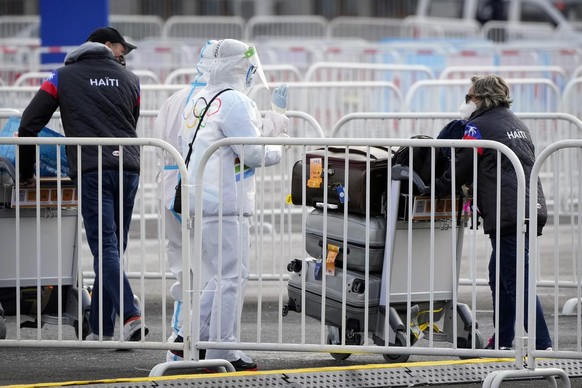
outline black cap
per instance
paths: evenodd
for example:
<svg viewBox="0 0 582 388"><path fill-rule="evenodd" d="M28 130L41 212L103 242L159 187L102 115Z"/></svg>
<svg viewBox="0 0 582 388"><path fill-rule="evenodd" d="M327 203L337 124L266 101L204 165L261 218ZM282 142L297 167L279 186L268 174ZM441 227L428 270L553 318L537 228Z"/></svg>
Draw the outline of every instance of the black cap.
<svg viewBox="0 0 582 388"><path fill-rule="evenodd" d="M102 43L104 44L107 42L116 43L120 43L127 49L125 54L129 54L132 50L138 48L134 45L130 44L125 41L123 37L116 29L109 27L101 27L92 32L86 41Z"/></svg>

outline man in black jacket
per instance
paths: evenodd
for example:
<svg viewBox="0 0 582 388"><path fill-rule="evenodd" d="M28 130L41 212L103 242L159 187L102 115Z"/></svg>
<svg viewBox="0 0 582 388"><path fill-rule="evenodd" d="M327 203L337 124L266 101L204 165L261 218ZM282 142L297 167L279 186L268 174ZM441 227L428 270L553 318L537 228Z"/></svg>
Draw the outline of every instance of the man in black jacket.
<svg viewBox="0 0 582 388"><path fill-rule="evenodd" d="M516 285L517 225L517 179L512 163L502 155L500 185L497 185L497 150L479 148L477 151L477 206L483 221L485 234L489 234L493 250L489 261L489 282L493 297L493 306L499 313L498 341L499 348L511 348L515 334L516 304ZM509 109L512 101L509 96L509 88L503 79L494 75L471 77L472 84L460 109L462 117L468 120L463 139L480 139L497 141L509 147L517 156L521 162L526 178L526 204L529 199L529 180L535 159L535 151L529 130ZM459 148L456 152L456 191L464 184L472 181L473 163L473 148ZM536 348L543 350L551 348L552 343L539 299L536 301ZM541 181L537 181L538 203L537 209L538 229L535 234L540 236L547 219L547 211ZM447 195L451 193L451 172L450 168L437 180L435 189L437 196ZM500 267L499 272L499 306L495 304L496 296L496 238L497 234L499 238ZM528 241L530 230L525 235L525 274L528 274ZM525 327L527 331L527 311L528 281L525 277ZM496 339L491 338L487 347L494 348ZM500 214L499 229L497 229L497 210ZM497 193L499 189L501 201L497 204Z"/></svg>
<svg viewBox="0 0 582 388"><path fill-rule="evenodd" d="M140 164L140 151L138 146L102 146L82 146L80 155L81 161L81 171L77 171L77 146L68 146L67 154L71 178L77 181L82 193L82 214L87 238L94 260L95 282L93 288L90 318L92 333L87 339L98 339L100 333L106 340L113 339L116 315L120 315L124 323L122 339L127 340L140 340L148 331L142 321L139 306L135 305L133 291L125 274L120 282L120 253L125 251L134 202L139 182ZM91 34L88 41L68 54L65 59L65 65L55 70L43 84L23 113L19 131L19 137L36 137L41 129L47 124L56 109L60 108L65 135L69 137L128 138L137 138L136 128L140 107L140 89L138 77L121 66L119 57L136 47L128 44L118 32L111 28L100 28ZM22 146L20 157L20 177L22 186L34 186L35 146ZM123 286L123 303L124 311L120 311L120 290ZM119 181L119 163L123 166L123 181ZM119 214L123 210L123 221L120 225ZM102 298L102 317L98 306ZM99 213L103 223L99 231ZM103 181L99 184L99 169ZM99 195L103 204L99 209ZM122 188L123 200L119 201ZM101 253L103 259L101 264L99 258Z"/></svg>

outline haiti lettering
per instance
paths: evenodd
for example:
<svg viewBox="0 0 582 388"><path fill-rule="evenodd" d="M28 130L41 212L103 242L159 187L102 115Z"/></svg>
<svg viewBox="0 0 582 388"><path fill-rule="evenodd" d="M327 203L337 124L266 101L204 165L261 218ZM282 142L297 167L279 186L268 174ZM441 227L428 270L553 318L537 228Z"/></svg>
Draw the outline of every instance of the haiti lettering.
<svg viewBox="0 0 582 388"><path fill-rule="evenodd" d="M94 78L89 80L91 86L113 86L118 87L119 85L118 79L111 78L107 77L103 78L99 78L101 79Z"/></svg>
<svg viewBox="0 0 582 388"><path fill-rule="evenodd" d="M527 134L525 131L521 130L515 130L511 131L507 131L506 133L509 139L527 139Z"/></svg>

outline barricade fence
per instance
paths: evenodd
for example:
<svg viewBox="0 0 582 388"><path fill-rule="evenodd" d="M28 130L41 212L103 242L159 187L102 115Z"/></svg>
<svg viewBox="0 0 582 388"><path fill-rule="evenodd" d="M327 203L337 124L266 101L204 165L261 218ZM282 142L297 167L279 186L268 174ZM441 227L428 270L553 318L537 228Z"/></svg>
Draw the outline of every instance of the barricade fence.
<svg viewBox="0 0 582 388"><path fill-rule="evenodd" d="M549 79L562 91L569 79L564 69L559 66L468 66L449 66L440 73L439 79L461 79L465 80L469 79L474 75L479 75L494 74L507 79L536 78Z"/></svg>
<svg viewBox="0 0 582 388"><path fill-rule="evenodd" d="M271 71L269 77L271 82L310 81L308 77L302 77L320 62L368 65L426 66L435 77L444 75L450 78L467 77L485 71L492 72L511 79L530 78L539 78L551 80L561 92L569 80L576 78L576 70L582 59L578 50L561 42L510 43L496 44L487 41L473 40L468 41L451 39L437 42L420 40L370 41L355 37L349 38L328 38L324 37L310 38L287 37L279 38L249 40L257 46L263 65L293 67L288 71ZM141 76L143 83L176 83L175 71L182 69L194 69L199 57L200 50L209 39L235 38L245 40L232 34L221 37L219 33L204 38L199 33L183 38L178 37L147 39L135 42L139 48L126 57L128 69L140 73L146 71L151 74ZM48 54L66 54L78 46L40 46L39 42L31 43L24 39L0 42L0 80L6 86L16 86L19 78L28 73L52 71L63 63L42 63L41 56ZM341 77L348 81L360 80L361 72L348 74L345 70ZM407 91L412 79L405 78L400 86L403 92ZM185 26L179 25L186 36L190 28L197 28L196 23ZM206 20L198 27L205 28L210 20ZM182 74L179 79L187 81Z"/></svg>
<svg viewBox="0 0 582 388"><path fill-rule="evenodd" d="M136 199L140 204L140 209L135 211L133 215L133 222L145 222L147 234L152 230L160 230L161 226L159 221L161 216L160 199L163 195L161 191L162 182L161 171L161 161L165 159L161 151L153 147L145 147L142 151L141 189L137 195ZM295 137L305 137L324 138L324 133L318 122L311 116L303 112L290 110L285 113L289 119L289 135ZM162 134L154 133L154 121L158 114L158 110L141 110L137 128L138 137L149 138L161 138ZM129 255L126 259L126 269L130 278L139 278L141 261L139 255ZM0 115L0 127L3 127L10 117L20 117L22 112L18 110L1 110ZM60 118L60 112L55 112L47 127L59 133L64 134ZM163 266L158 268L149 268L145 275L151 278L160 278L166 270ZM85 281L92 281L93 275L90 271L85 271L84 276ZM258 274L252 273L251 278L256 279ZM294 156L298 158L299 154Z"/></svg>
<svg viewBox="0 0 582 388"><path fill-rule="evenodd" d="M556 207L560 211L553 216L552 223L544 229L544 234L540 240L546 240L548 244L538 244L534 241L530 241L530 258L532 265L529 270L531 278L536 276L538 281L529 287L530 294L543 286L549 289L552 323L553 330L552 335L559 350L567 350L559 348L562 339L574 334L575 341L575 351L578 352L582 347L578 325L576 334L563 331L559 329L567 320L580 321L582 303L582 275L580 263L581 247L581 239L580 218L582 214L580 205L582 197L582 185L579 177L575 177L571 180L564 182L559 178L559 169L560 163L555 160L563 160L575 169L579 169L582 158L582 141L578 139L559 140L548 146L540 153L532 170L532 183L536 177L541 177L546 165L552 166L555 174L546 191L557 193L565 190L568 195L555 195L562 203ZM537 194L533 194L530 200L530 211L535 208ZM530 313L529 320L530 327L535 327L535 318ZM532 228L536 228L538 220L531 218ZM580 354L570 354L570 358L579 358ZM531 349L531 338L529 345ZM532 356L536 356L535 351Z"/></svg>
<svg viewBox="0 0 582 388"><path fill-rule="evenodd" d="M449 112L458 109L460 99L466 92L471 84L470 78L463 79L452 79L422 80L415 82L406 93L404 106L404 110L412 112ZM510 93L513 100L512 109L516 112L557 112L559 108L561 97L560 90L551 80L543 78L520 78L518 79L506 79L510 89Z"/></svg>
<svg viewBox="0 0 582 388"><path fill-rule="evenodd" d="M458 119L458 113L451 112L447 113L355 113L347 115L338 121L332 131L331 138L355 138L362 137L385 138L401 138L421 134L437 137L439 133L450 120ZM573 212L576 203L571 201L572 193L576 189L571 183L579 181L579 169L575 159L570 157L563 158L552 158L545 163L540 171L540 175L550 216L559 219L563 219ZM517 112L516 115L529 127L537 156L554 143L562 139L578 139L582 137L582 121L572 115L563 113L529 113ZM561 278L559 284L563 287L576 288L577 284L574 278ZM488 250L489 243L485 235L476 240L478 249ZM561 263L561 268L569 274L575 273L576 269L573 263ZM540 287L549 288L555 287L553 283L543 279L538 275ZM488 282L486 278L479 276L476 281L480 285L487 286ZM463 285L471 284L471 280L467 278L462 278L458 281ZM564 303L563 310L571 313L572 306L568 306L566 301L560 301ZM485 268L478 273L486 274Z"/></svg>
<svg viewBox="0 0 582 388"><path fill-rule="evenodd" d="M341 118L332 129L330 138L408 138L414 135L423 134L436 138L441 129L451 120L458 118L458 113L352 113ZM582 131L582 122L571 115L556 113L517 113L518 117L523 120L530 129L537 153L541 152L544 148L560 139L581 137ZM137 198L143 202L143 211L134 212L134 221L144 220L148 230L159 223L160 213L160 160L164 160L151 146L143 150L142 160L144 165L141 174L143 191L139 192ZM562 216L567 215L571 205L565 200L571 191L568 182L578 179L578 168L568 159L561 158L558 165L554 167L551 160L543 167L542 180L550 214L554 214L556 205L562 206L558 210ZM306 113L295 111L288 111L286 115L290 118L289 135L293 137L309 137L324 138L324 132L315 119ZM153 123L157 115L158 110L142 110L137 130L139 137L159 137L160 135L153 132ZM131 255L127 259L127 271L131 278L139 277L140 257ZM57 132L62 133L58 111L47 126ZM553 180L560 176L561 200L554 200ZM4 113L0 111L0 123L3 127L5 117L20 116L19 111L11 110ZM160 266L159 270L150 269L146 275L153 278L161 278L164 268ZM477 239L478 248L488 250L488 242L484 235ZM297 161L301 156L296 147L289 151ZM262 274L271 279L276 278L276 271L271 272ZM487 280L481 276L476 281L481 285L487 285ZM92 275L90 270L83 275L86 281L92 279ZM460 284L467 284L471 281L467 278L460 278ZM250 279L258 279L258 273L253 272ZM272 227L267 227L265 231L271 231Z"/></svg>
<svg viewBox="0 0 582 388"><path fill-rule="evenodd" d="M516 339L513 350L482 350L486 338L495 331L490 325L490 297L482 299L476 283L477 276L490 252L478 249L475 243L481 230L472 229L465 235L468 219L455 199L440 207L433 189L425 197L401 195L406 187L411 194L416 186L410 176L392 168L392 152L403 146L430 149L432 169L429 187L434 187L437 147L452 147L452 155L464 148L482 148L495 150L498 159L507 158L515 168L518 179L518 246L525 246L521 230L525 222L525 179L519 161L513 152L499 143L484 141L393 139L234 138L215 143L205 153L197 167L195 183L183 179L183 209L189 209L188 187L194 216L182 225L183 263L184 272L194 271L195 277L184 276L184 306L192 305L192 317L197 317L204 302L202 291L208 278L203 276L204 261L202 253L207 203L202 201L206 183L200 184L206 164L212 155L237 147L242 166L253 144L262 147L283 145L280 164L253 170L255 181L255 212L247 217L235 212L236 225L249 224L249 257L255 258L245 272L240 262L236 264L237 278L242 279L250 272L258 273L258 278L244 301L258 305L256 319L236 329L236 342L227 342L199 337L200 321L184 315L185 344L167 343L169 315L165 307L169 297L167 290L173 281L162 276L161 287L158 293L147 273L149 267L166 267L166 249L163 235L149 235L142 221L137 226L138 234L129 234L127 256L137 253L141 259L141 278L132 280L145 320L157 314L162 315L162 329L152 329L149 336L140 342L114 341L82 341L63 327L63 317L67 310L64 302L58 303L57 337L51 336L49 328L41 329L42 315L38 307L35 316L39 320L32 332L20 328L21 316L15 318L17 329L10 328L3 345L25 347L79 347L168 349L183 350L186 360L197 360L199 349L237 349L255 352L258 362L262 351L329 352L335 359L344 359L352 353L380 354L387 362L406 361L410 356L445 357L516 357L515 368L521 370L527 335L520 324L516 325ZM2 139L2 144L74 144L87 145L158 147L175 158L183 175L187 175L179 154L169 144L153 139L40 139ZM82 268L92 261L92 255L81 249L80 211L76 208L78 223L75 230L78 267L72 269L77 279L71 281L63 250L56 249L56 290L72 283L81 289ZM561 328L552 327L555 344L551 356L562 357L579 356L579 345L573 348L554 333ZM71 233L63 223L64 201L57 195L57 245ZM226 221L234 219L228 214L218 215L217 243L234 237ZM372 233L381 229L376 222L384 220L385 243L380 258L372 259L378 252L372 246ZM358 157L352 158L348 149L358 152L364 172L358 175L366 189L362 194L354 193ZM84 330L84 301L78 297L75 313L77 332ZM518 276L517 323L524 318L523 289ZM40 194L36 194L36 237L45 231L39 216ZM348 206L331 198L340 198L335 179L343 180ZM377 156L378 147L385 147L386 162L375 172ZM33 279L37 286L43 286L42 268L34 264ZM6 279L8 271L2 270L3 280L22 288L19 270L14 277ZM314 227L322 230L321 242L310 243L308 236ZM26 259L18 250L14 259L0 262L15 262L15 269ZM317 188L317 181L324 196L309 199L309 190ZM351 244L356 230L363 230L359 248ZM157 374L184 364L176 363L154 368ZM360 214L360 229L352 224L354 206ZM161 311L151 309L151 301L161 296ZM40 263L44 249L37 247L33 263ZM19 231L23 226L16 215L16 225L8 223L8 229ZM518 274L524 271L522 252L518 256ZM268 309L288 312L273 319ZM223 165L218 173L220 177L229 173L231 167ZM363 251L361 262L351 261L357 250ZM276 276L275 282L264 282L263 273ZM468 276L470 284L459 287L458 279ZM16 232L16 248L22 244L22 232ZM217 263L225 261L224 252L218 252ZM543 238L552 238L552 228L548 227ZM270 222L273 233L265 233L265 225ZM218 209L230 207L219 199ZM568 288L561 291L560 299L572 290ZM339 225L337 242L331 237ZM548 351L527 355L548 356ZM240 188L252 182L241 179ZM319 211L314 209L315 202L322 202ZM136 203L134 212L142 208L142 203ZM166 216L160 215L160 222L164 225ZM314 152L320 160L312 162ZM218 199L224 194L219 186ZM218 298L218 308L225 304ZM37 289L36 299L43 297ZM385 178L374 176L379 171ZM194 232L191 240L188 227ZM235 232L245 232L237 226Z"/></svg>
<svg viewBox="0 0 582 388"><path fill-rule="evenodd" d="M436 138L441 130L452 120L459 119L459 114L455 112L410 113L358 112L343 116L335 125L331 132L330 138L344 137L355 138L359 137L374 138L404 138L419 134L426 135ZM530 130L532 138L538 154L551 144L561 139L574 139L582 137L582 122L575 116L564 113L550 113L516 112L517 117L524 121ZM578 173L578 168L570 166L566 161L562 160L555 170L549 164L544 167L541 178L545 186L550 186L550 181L546 182L547 177L562 177L561 181L564 188L560 194L567 195L568 186L563 183L577 179ZM546 199L551 209L555 208L553 193L546 193ZM560 205L564 206L566 202L562 201ZM563 212L567 208L562 207Z"/></svg>
<svg viewBox="0 0 582 388"><path fill-rule="evenodd" d="M266 260L270 257L279 262L279 268L293 272L287 284L288 304L282 294L285 285L283 273L279 273L278 307L288 313L293 310L300 313L300 333L298 342L290 342L287 317L280 317L273 332L264 326L260 312L252 324L258 328L256 334L235 345L238 350L265 350L330 352L334 358L343 359L355 352L382 353L386 361L406 360L412 354L459 356L488 354L482 348L483 340L474 318L477 305L470 302L472 307L457 308L458 295L456 281L462 266L456 254L460 252L454 204L452 207L452 221L445 226L435 219L434 209L417 216L430 218L421 232L410 217L402 226L401 233L386 241L385 251L379 260L383 261L390 250L403 256L388 259L394 273L382 294L377 262L372 263L371 234L376 225L372 225L372 213L382 207L371 198L371 170L373 146L397 147L403 145L422 147L443 144L433 141L350 139L323 139L319 141L300 139L287 139L283 144L304 147L309 146L300 162L288 163L286 157L275 167L288 183L283 184L279 201L283 201L285 188L291 183L291 202L301 204L303 212L296 228L289 226L290 219L280 221L276 236L277 242L271 251L261 241L264 236L261 232L250 249ZM307 200L308 181L315 179L312 161L306 154L313 147L324 147L318 155L323 169L321 173L322 207L322 241L314 243L321 268L317 269L317 258L307 259L301 248L305 247L309 253L310 218L319 212L311 208L313 198ZM345 193L355 208L367 204L368 215L362 223L366 226L360 230L365 260L351 263L349 240L358 232L348 231L348 210L353 211L352 205L342 208L339 202L331 201L332 180L341 179L345 182ZM206 238L203 229L203 185L196 184L194 228L194 249L193 272L202 274L200 278L195 277L193 289L202 289L208 278L199 271L204 261L198 259L202 253L202 241ZM347 144L355 149L360 145L368 157L364 185L368 189L361 199L348 187L351 182L347 150L342 147ZM230 139L215 143L200 160L195 181L201 183L205 164L214 154L239 144L243 150L258 141L250 139ZM193 349L227 349L233 347L233 343L202 341L194 344ZM398 205L389 197L383 218L388 225L393 216L397 221ZM391 192L397 185L388 161L380 170L384 170L388 178L385 193ZM500 147L500 143L451 141L442 145ZM330 230L342 223L337 249L330 248ZM426 257L414 257L411 238L423 234L425 242L415 244ZM436 258L437 232L448 251ZM339 253L347 259L337 259L332 267L326 251ZM508 149L502 152L520 169L520 164ZM428 344L416 346L415 330L419 337L425 336ZM262 139L258 144L271 145L279 143L278 139ZM243 264L238 263L237 273L243 278L246 271ZM383 297L386 314L377 322ZM358 282L353 270L359 266L364 269ZM520 198L521 217L525 208L525 199L523 191ZM288 232L301 229L300 235L289 240ZM445 327L441 330L436 323L445 315ZM195 320L192 327L194 338L200 327ZM473 251L469 265L473 268L477 260ZM521 172L520 190L525 190L525 179ZM334 226L330 220L332 214L340 218ZM266 297L259 289L257 304ZM406 179L401 185L408 185L412 193L412 182ZM180 364L172 363L165 368L181 368ZM257 200L257 216L261 219L260 204ZM343 156L337 165L331 162L338 156ZM454 347L436 345L440 340ZM408 211L418 208L409 201ZM226 260L219 252L218 263ZM358 293L361 304L353 303ZM473 286L472 299L476 300L476 291ZM402 318L402 325L392 322ZM392 241L395 246L390 248L387 241ZM156 368L157 373L168 369ZM224 195L219 188L218 198ZM509 354L498 350L496 354ZM268 174L257 170L256 174ZM294 256L297 248L300 256ZM240 225L243 217L238 215Z"/></svg>
<svg viewBox="0 0 582 388"><path fill-rule="evenodd" d="M100 159L105 152L118 152L122 161L125 147L138 146L142 151L149 147L162 149L174 158L182 174L187 175L181 155L169 143L156 139L51 138L1 138L2 147L14 146L14 170L10 176L3 165L2 240L5 247L0 265L0 283L3 305L9 300L15 327L8 326L7 338L2 341L2 346L35 347L87 347L128 349L133 348L163 349L170 331L166 311L167 289L173 280L166 277L165 242L155 231L147 230L143 219L133 223L126 241L120 232L116 241L121 246L127 245L127 251L119 258L122 270L126 265L128 257L133 254L141 258L140 277L132 281L135 298L141 303L141 314L147 326L148 317L163 316L162 330L153 330L147 341L129 343L123 336L123 320L115 325L116 341L84 341L85 337L92 331L89 325L91 294L96 290L84 286L83 272L93 267L93 254L88 249L82 218L83 186L79 182L84 174L79 174L79 179L72 181L62 173L64 167L60 157L65 145L76 147L79 153L86 147L96 147ZM36 170L36 188L13 190L19 186L19 158L22 145L40 145L56 149L56 177L42 177L38 166ZM185 223L182 228L182 245L188 249L190 242ZM124 218L125 202L130 199L120 195L119 218ZM158 298L159 311L151 312L146 309L154 298ZM132 212L143 213L143 200L137 198ZM157 286L151 286L148 272L156 271ZM99 185L105 185L108 179L98 169ZM56 333L42 328L46 323L57 325ZM102 225L99 225L99 244L103 244ZM79 157L76 167L78 171L82 171L83 162ZM188 208L188 196L184 194L181 201ZM143 198L144 185L141 181L138 190ZM103 203L102 192L98 190L99 204ZM99 209L97 221L106 210ZM188 255L184 254L183 262L189 263ZM94 253L102 257L104 249ZM118 172L120 176L125 172L122 166ZM103 314L103 307L99 306L99 314ZM41 164L37 155L36 166ZM187 185L187 177L182 181Z"/></svg>
<svg viewBox="0 0 582 388"><path fill-rule="evenodd" d="M324 81L328 82L339 81L388 81L392 82L401 90L406 90L412 86L416 81L423 79L434 79L433 71L428 66L416 65L378 64L323 62L319 62L311 65L305 74L305 81L319 82Z"/></svg>
<svg viewBox="0 0 582 388"><path fill-rule="evenodd" d="M305 76L312 81L299 81L299 71L294 66L266 65L265 69L271 88L286 82L292 91L289 95L289 109L307 112L316 119L328 134L336 122L344 115L357 112L451 112L457 110L470 84L470 79L426 79L431 77L429 68L422 65L396 65L329 63L317 63L310 68ZM516 112L569 112L575 115L578 110L574 98L579 88L575 80L568 83L563 92L548 78L517 78L507 79L514 101L511 108ZM136 71L142 80L141 91L141 110L158 110L165 100L176 91L188 86L188 83L173 83L161 84L151 83L155 76L151 71ZM14 109L24 110L38 91L38 87L30 85L0 86L0 99L6 102L5 106ZM270 109L270 90L257 86L248 93L256 100L260 109ZM173 72L167 79L179 79L184 82L195 73L193 69ZM22 76L22 83L36 82L43 73L30 73Z"/></svg>
<svg viewBox="0 0 582 388"><path fill-rule="evenodd" d="M314 117L324 130L324 133L329 134L332 127L342 116L349 113L367 111L401 111L403 98L399 88L391 81L353 81L335 82L288 82L289 93L288 108L294 110L303 111ZM270 109L271 99L270 92L264 88L250 90L250 95L260 109Z"/></svg>
<svg viewBox="0 0 582 388"><path fill-rule="evenodd" d="M581 245L580 238L581 233L580 224L582 213L579 205L582 198L582 185L579 178L562 185L558 177L550 186L555 193L568 187L569 194L566 199L560 195L554 196L567 203L568 211L563 214L555 214L541 237L529 240L529 279L537 279L536 283L531 281L528 286L527 321L530 332L535 332L538 324L536 317L536 295L547 294L544 299L546 300L545 313L552 318L548 322L553 343L552 357L575 360L580 360L582 346L580 317L582 313L582 272L580 264ZM535 182L542 176L542 168L548 163L554 167L559 165L554 159L567 159L575 166L579 166L582 155L582 140L578 139L558 140L549 145L539 154L531 172L529 192L529 213L533 214L537 209L538 195ZM503 371L496 371L489 374L483 383L483 387L498 387L507 379L524 377L531 372L540 376L552 376L560 378L562 386L569 386L568 376L562 371L538 369L540 358L544 357L545 352L536 349L536 335L529 335L523 341L528 350L525 362L525 370ZM529 218L531 230L537 230L538 220L535 216ZM562 330L569 323L576 322L576 326L572 331ZM546 291L540 287L549 285L551 289ZM559 168L554 168L557 177ZM564 346L566 340L570 345ZM565 308L560 311L561 304Z"/></svg>
<svg viewBox="0 0 582 388"><path fill-rule="evenodd" d="M210 16L206 15L186 16L171 16L164 22L158 15L110 15L111 25L133 41L146 41L151 39L166 40L174 39L191 40L193 36L202 39L217 39L232 38L242 40L254 40L268 38L357 38L378 41L383 39L406 38L418 39L425 38L455 39L462 38L482 39L493 42L540 42L557 40L565 37L549 23L510 23L499 21L489 21L482 28L475 22L446 22L442 20L436 22L412 16L401 19L358 17L336 17L329 21L322 16L316 15L309 16L303 15L297 16L275 15L266 16L258 15L252 17L246 22L241 16ZM0 38L11 40L19 38L27 39L38 44L40 25L40 17L36 15L11 15L0 18Z"/></svg>

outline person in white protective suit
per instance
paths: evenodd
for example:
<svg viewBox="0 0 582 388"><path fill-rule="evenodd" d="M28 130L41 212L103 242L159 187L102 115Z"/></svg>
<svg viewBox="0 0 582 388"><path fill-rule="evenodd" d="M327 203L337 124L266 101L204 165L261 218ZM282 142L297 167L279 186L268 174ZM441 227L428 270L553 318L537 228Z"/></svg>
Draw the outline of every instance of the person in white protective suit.
<svg viewBox="0 0 582 388"><path fill-rule="evenodd" d="M175 188L179 180L179 171L174 159L167 153L163 161L164 172L158 178L160 189L163 194L161 210L165 211L165 236L167 240L167 256L169 269L176 278L176 282L170 287L170 294L174 300L174 309L171 324L172 332L168 341L173 342L177 337L182 324L182 274L183 270L182 265L181 234L181 215L173 211ZM178 137L184 118L184 110L186 105L194 101L198 91L205 86L208 78L208 71L211 60L214 56L214 49L218 41L210 40L200 49L199 61L196 66L197 74L191 84L170 96L161 106L154 125L156 136L168 142L178 150L182 149L178 142ZM176 361L181 360L181 356L168 351L165 361Z"/></svg>
<svg viewBox="0 0 582 388"><path fill-rule="evenodd" d="M268 111L263 119L254 102L246 95L255 82L268 87L255 48L237 40L226 39L218 42L214 50L214 57L210 64L208 81L206 86L195 95L194 102L186 105L183 124L179 136L182 155L187 156L193 138L191 159L188 167L189 173L190 216L194 215L196 185L202 184L203 198L201 285L200 306L200 340L214 342L236 342L248 273L249 220L254 212L255 194L255 168L280 163L282 146L244 145L235 145L218 150L209 159L204 170L203 182L196 182L196 172L203 155L210 145L221 139L232 137L286 136L288 119L283 113L287 105L287 85L280 85L273 91L272 100L274 110ZM200 353L200 358L228 360L236 370L256 370L257 366L249 356L238 350L209 349ZM208 107L208 102L222 92ZM202 124L197 127L203 112ZM177 341L183 339L181 331Z"/></svg>

